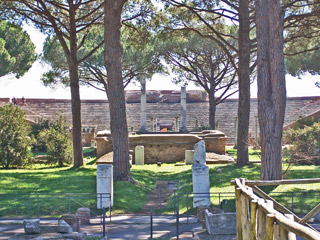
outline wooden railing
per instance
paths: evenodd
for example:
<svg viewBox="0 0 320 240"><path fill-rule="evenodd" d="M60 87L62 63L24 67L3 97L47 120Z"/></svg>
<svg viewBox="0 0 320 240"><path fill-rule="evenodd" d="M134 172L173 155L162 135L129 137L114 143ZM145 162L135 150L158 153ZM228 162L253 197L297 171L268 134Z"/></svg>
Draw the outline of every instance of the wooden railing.
<svg viewBox="0 0 320 240"><path fill-rule="evenodd" d="M314 183L319 183L320 179L287 180L271 181L249 181L245 179L236 179L230 183L235 185L237 218L237 240L287 240L291 240L296 239L296 236L302 237L303 239L320 240L320 233L307 224L306 222L320 211L320 203L308 214L302 219L295 215L289 210L261 190L258 186L289 184Z"/></svg>

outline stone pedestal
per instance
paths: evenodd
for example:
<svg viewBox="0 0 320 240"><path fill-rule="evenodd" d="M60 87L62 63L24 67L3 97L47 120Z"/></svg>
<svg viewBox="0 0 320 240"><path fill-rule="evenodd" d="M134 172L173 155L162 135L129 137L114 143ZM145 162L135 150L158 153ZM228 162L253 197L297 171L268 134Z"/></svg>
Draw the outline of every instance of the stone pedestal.
<svg viewBox="0 0 320 240"><path fill-rule="evenodd" d="M194 161L193 162L194 158L194 150L185 150L185 161L186 165L192 165Z"/></svg>
<svg viewBox="0 0 320 240"><path fill-rule="evenodd" d="M135 164L138 165L144 165L144 146L136 146L135 149Z"/></svg>
<svg viewBox="0 0 320 240"><path fill-rule="evenodd" d="M205 206L209 206L211 205L210 198L210 189L209 172L209 168L206 166L200 166L198 167L192 167L193 190L194 195L193 200L193 207L195 208L201 206L201 207Z"/></svg>
<svg viewBox="0 0 320 240"><path fill-rule="evenodd" d="M97 166L97 208L99 209L104 208L108 208L113 206L113 166L110 164L100 164L98 165Z"/></svg>
<svg viewBox="0 0 320 240"><path fill-rule="evenodd" d="M90 224L90 209L88 208L80 208L78 209L77 210L76 215L78 218L80 222L80 224Z"/></svg>

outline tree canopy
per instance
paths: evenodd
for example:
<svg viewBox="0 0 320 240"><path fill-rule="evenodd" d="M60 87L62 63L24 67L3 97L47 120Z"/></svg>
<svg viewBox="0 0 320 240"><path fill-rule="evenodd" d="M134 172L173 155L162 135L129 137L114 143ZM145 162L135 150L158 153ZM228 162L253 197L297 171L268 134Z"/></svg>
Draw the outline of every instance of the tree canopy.
<svg viewBox="0 0 320 240"><path fill-rule="evenodd" d="M172 71L176 74L175 81L177 83L181 83L188 84L188 82L193 82L197 85L201 86L209 95L209 124L211 129L215 129L215 115L216 105L217 105L236 92L237 90L230 91L237 83L237 74L231 62L219 45L210 39L203 38L196 33L191 31L173 31L162 35L163 43L162 49L164 58L169 65L170 63Z"/></svg>
<svg viewBox="0 0 320 240"><path fill-rule="evenodd" d="M37 59L37 55L35 52L35 47L30 38L28 34L20 27L16 25L11 24L6 21L0 21L0 77L12 73L18 78L22 76L29 70L33 63Z"/></svg>
<svg viewBox="0 0 320 240"><path fill-rule="evenodd" d="M139 81L139 76L143 74L143 75L150 79L154 73L163 71L163 67L160 62L155 43L154 37L144 29L139 30L124 26L121 31L121 40L123 47L123 68L122 75L125 88L131 81ZM70 85L68 70L67 60L63 53L63 49L55 37L48 36L44 44L42 60L50 65L51 68L48 72L44 74L42 79L45 85L53 86L59 83ZM106 75L107 75L104 63L104 50L102 46L99 49L83 62L79 66L79 77L81 84L88 85L103 91L108 91ZM86 50L91 48L89 46L95 44L103 39L103 29L99 27L92 31L88 34L86 43L82 51L79 51L79 55L85 55L87 54Z"/></svg>

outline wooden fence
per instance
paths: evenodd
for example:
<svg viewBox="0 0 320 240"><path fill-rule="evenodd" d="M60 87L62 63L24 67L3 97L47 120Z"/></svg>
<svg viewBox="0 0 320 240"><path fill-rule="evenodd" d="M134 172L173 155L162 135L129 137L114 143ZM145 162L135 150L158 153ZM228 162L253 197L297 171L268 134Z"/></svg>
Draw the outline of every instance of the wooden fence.
<svg viewBox="0 0 320 240"><path fill-rule="evenodd" d="M249 181L245 179L236 179L230 183L235 185L237 218L237 240L291 240L296 239L296 236L302 237L303 239L320 240L320 233L307 224L307 221L314 216L320 211L320 203L313 209L305 217L301 219L289 210L261 190L258 186L288 184L319 183L320 179L311 179L268 181Z"/></svg>

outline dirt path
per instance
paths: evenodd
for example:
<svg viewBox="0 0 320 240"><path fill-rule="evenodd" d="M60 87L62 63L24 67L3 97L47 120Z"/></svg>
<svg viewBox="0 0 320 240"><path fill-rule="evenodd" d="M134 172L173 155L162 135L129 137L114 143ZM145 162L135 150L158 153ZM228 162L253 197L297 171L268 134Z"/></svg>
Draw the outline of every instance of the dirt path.
<svg viewBox="0 0 320 240"><path fill-rule="evenodd" d="M168 203L170 197L173 193L173 190L171 190L167 188L168 182L166 181L162 181L158 183L157 184L155 190L149 193L147 197L147 201L144 207L141 211L140 213L144 215L149 214L150 214L150 208L156 209L159 210L160 208L160 204L161 202L161 207L162 209L166 207ZM161 192L161 197L160 194L160 190Z"/></svg>

